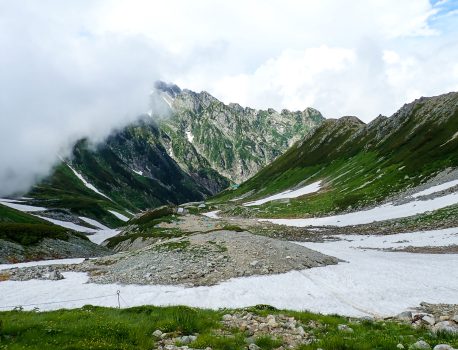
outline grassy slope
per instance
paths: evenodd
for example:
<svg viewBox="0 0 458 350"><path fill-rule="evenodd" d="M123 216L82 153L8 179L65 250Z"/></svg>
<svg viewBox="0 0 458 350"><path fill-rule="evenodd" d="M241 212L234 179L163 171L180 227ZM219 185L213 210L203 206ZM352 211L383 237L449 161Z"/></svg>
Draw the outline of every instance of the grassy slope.
<svg viewBox="0 0 458 350"><path fill-rule="evenodd" d="M51 176L35 187L27 194L37 200L35 204L51 209L57 208L62 209L68 209L73 213L80 216L84 216L95 219L111 227L117 227L124 223L106 210L111 209L125 214L124 209L120 206L86 187L75 175L65 163L60 163L54 170Z"/></svg>
<svg viewBox="0 0 458 350"><path fill-rule="evenodd" d="M273 202L267 203L258 208L238 207L231 212L241 214L254 211L258 216L280 217L289 216L303 216L307 214L322 214L362 206L383 200L390 195L417 184L445 168L458 166L458 138L451 139L458 130L457 93L440 97L416 101L406 107L389 119L380 118L367 126L354 120L346 118L327 121L301 143L296 144L291 149L234 191L227 190L215 198L215 202L223 202L252 191L251 195L243 201L264 197L298 185L324 180L324 190L292 201L287 205ZM444 104L450 108L446 111L440 109ZM389 131L398 126L397 130ZM440 123L435 121L441 118Z"/></svg>
<svg viewBox="0 0 458 350"><path fill-rule="evenodd" d="M0 239L6 240L26 246L32 245L38 243L45 238L68 240L73 235L83 239L88 239L86 236L58 226L36 217L2 205L0 205Z"/></svg>
<svg viewBox="0 0 458 350"><path fill-rule="evenodd" d="M101 349L151 349L155 346L152 334L156 329L183 335L199 333L197 340L189 345L193 348L204 348L208 346L215 350L234 350L246 348L245 334L237 329L228 330L230 335L217 335L221 325L220 320L224 314L234 310L223 310L215 311L182 307L158 307L146 306L127 309L118 309L86 306L80 309L45 312L26 312L18 311L0 312L0 348L9 349ZM395 349L397 344L402 343L406 348L421 337L433 346L442 343L458 346L458 337L442 334L434 336L426 329L414 329L409 326L387 321L374 322L366 321L360 322L337 316L326 316L304 312L294 312L282 310L280 313L294 317L302 324L306 332L312 334L319 340L309 345L303 345L298 349L312 349L323 348L328 350L341 349ZM269 350L279 346L281 340L267 336L256 339L256 343L263 349ZM265 316L269 314L277 314L281 311L253 307L250 311ZM336 328L340 324L346 324L353 328L354 333L343 333Z"/></svg>

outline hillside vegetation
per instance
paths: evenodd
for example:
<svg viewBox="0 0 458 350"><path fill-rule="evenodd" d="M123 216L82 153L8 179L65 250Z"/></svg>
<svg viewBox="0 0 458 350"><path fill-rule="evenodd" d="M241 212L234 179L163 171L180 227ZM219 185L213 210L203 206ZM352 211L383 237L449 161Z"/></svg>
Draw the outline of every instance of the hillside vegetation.
<svg viewBox="0 0 458 350"><path fill-rule="evenodd" d="M249 215L254 212L259 216L280 217L330 213L370 205L382 201L391 195L407 189L423 182L445 169L458 166L458 92L429 98L422 98L404 106L390 118L380 116L367 125L354 117L346 117L336 120L327 120L303 140L297 143L281 156L235 190L226 190L213 200L220 203L243 197L237 202L245 202L318 181L322 181L321 191L299 198L290 200L288 204L273 202L269 202L257 208L240 206L232 210L233 213Z"/></svg>

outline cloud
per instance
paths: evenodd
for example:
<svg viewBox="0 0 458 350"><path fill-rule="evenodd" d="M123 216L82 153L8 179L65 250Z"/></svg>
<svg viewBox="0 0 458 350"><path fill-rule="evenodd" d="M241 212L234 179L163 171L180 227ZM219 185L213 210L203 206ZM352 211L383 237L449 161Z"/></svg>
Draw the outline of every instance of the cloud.
<svg viewBox="0 0 458 350"><path fill-rule="evenodd" d="M344 1L257 0L247 1L201 0L196 1L102 0L94 1L18 0L0 2L0 195L26 190L37 179L46 175L60 153L65 153L76 139L87 136L100 141L115 128L121 127L149 109L148 93L156 79L163 79L197 91L206 90L226 102L237 102L252 107L302 109L308 106L316 107L329 117L354 114L367 121L380 113L391 114L405 102L423 95L433 95L457 89L457 42L456 1L440 1L433 4L426 0Z"/></svg>

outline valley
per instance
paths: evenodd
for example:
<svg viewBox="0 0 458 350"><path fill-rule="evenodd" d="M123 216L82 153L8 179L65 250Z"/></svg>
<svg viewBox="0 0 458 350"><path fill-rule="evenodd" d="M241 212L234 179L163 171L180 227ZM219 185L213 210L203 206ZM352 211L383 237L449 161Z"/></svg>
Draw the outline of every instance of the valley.
<svg viewBox="0 0 458 350"><path fill-rule="evenodd" d="M202 141L206 132L184 122L191 110L195 113L202 107L188 107L191 97L210 108L227 108L204 93L198 94L162 84L157 96L178 110L181 121L172 118L164 128L144 121L112 136L95 150L82 142L75 147L73 159L63 160L52 175L21 196L0 199L3 227L14 226L14 238L5 228L0 239L0 310L48 310L70 309L84 310L85 305L123 308L178 305L213 310L228 309L240 329L239 313L243 318L253 305L268 305L266 310L280 310L297 315L302 311L328 315L337 314L349 322L391 322L397 327L405 321L416 329L438 329L449 336L453 345L457 343L458 323L454 321L458 291L458 145L454 134L458 126L458 93L419 99L406 105L390 118L381 117L366 125L354 117L321 121L283 153L263 159L266 165L256 173L241 180L227 170L248 165L214 165ZM179 141L169 144L157 141L173 130L182 132ZM176 144L187 144L183 154L194 154L198 162L181 157ZM316 347L318 343L298 334L298 345ZM168 341L155 339L168 349L183 348ZM197 345L206 343L198 333L189 343ZM150 132L158 137L152 152ZM234 162L244 158L237 152L232 155ZM212 176L204 181L201 170ZM291 333L281 335L287 343ZM268 326L269 332L277 332L275 326ZM174 337L173 343L180 344L181 338Z"/></svg>

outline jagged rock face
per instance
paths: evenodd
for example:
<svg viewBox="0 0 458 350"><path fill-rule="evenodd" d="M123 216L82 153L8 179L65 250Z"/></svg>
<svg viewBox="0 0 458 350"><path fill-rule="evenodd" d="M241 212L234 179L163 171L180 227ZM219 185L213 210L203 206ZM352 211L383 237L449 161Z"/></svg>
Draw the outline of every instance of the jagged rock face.
<svg viewBox="0 0 458 350"><path fill-rule="evenodd" d="M219 196L225 201L242 197L247 201L260 198L308 183L323 181L325 189L304 200L291 201L289 207L285 209L275 207L275 214L280 215L282 209L286 213L295 215L333 212L380 203L407 189L426 182L443 171L447 172L458 167L458 93L453 92L443 95L419 99L405 105L389 118L380 115L367 125L355 117L345 117L327 120L273 162L264 168L234 191L227 191Z"/></svg>
<svg viewBox="0 0 458 350"><path fill-rule="evenodd" d="M151 96L155 116L151 110L135 122L109 136L105 141L94 146L81 139L75 146L72 156L59 164L50 176L32 189L28 195L44 205L59 209L68 209L74 214L86 216L100 220L105 224L119 224L107 210L125 210L133 212L168 204L177 204L192 201L199 201L251 176L282 153L293 143L314 127L322 122L323 118L319 112L310 108L302 112L292 112L285 110L280 113L273 110L261 111L242 107L237 104L226 105L205 92L198 93L181 89L175 85L157 82ZM98 191L88 188L73 172L69 166Z"/></svg>
<svg viewBox="0 0 458 350"><path fill-rule="evenodd" d="M259 169L268 164L324 120L320 112L312 108L294 112L283 109L280 113L272 109L262 110L246 108L234 103L226 105L206 92L196 93L189 90L181 90L175 85L157 83L155 91L171 109L172 114L170 118L164 118L159 121L163 143L171 156L194 178L199 179L199 171L215 171L234 182L239 183L254 175Z"/></svg>

